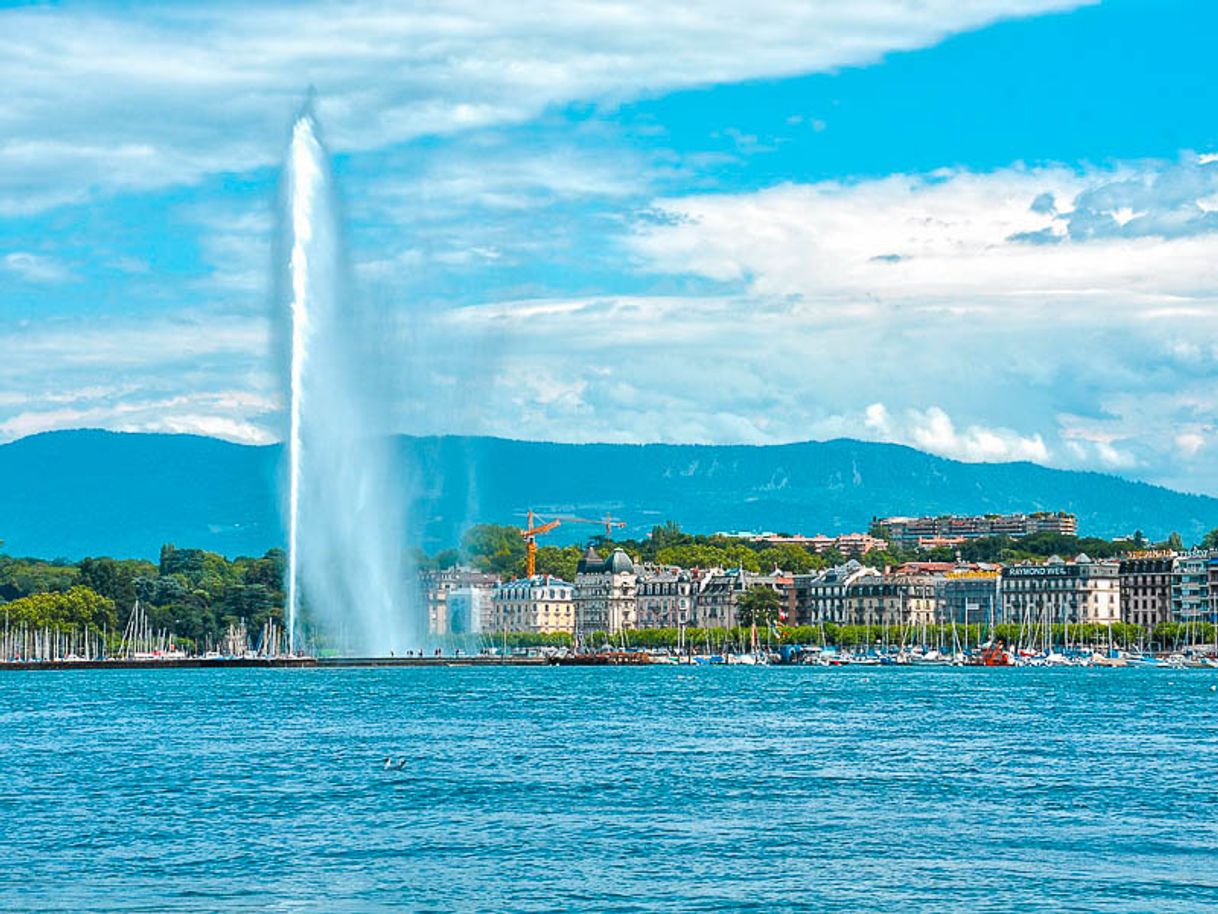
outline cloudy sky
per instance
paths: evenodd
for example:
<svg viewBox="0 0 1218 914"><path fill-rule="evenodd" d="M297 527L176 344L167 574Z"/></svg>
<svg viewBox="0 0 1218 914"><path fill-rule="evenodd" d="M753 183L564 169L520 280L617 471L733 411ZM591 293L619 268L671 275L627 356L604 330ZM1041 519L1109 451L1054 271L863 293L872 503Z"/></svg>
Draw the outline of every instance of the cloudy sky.
<svg viewBox="0 0 1218 914"><path fill-rule="evenodd" d="M394 429L572 441L777 442L845 436L906 443L948 457L1094 468L1218 495L1218 54L1218 6L1205 0L753 0L749 3L352 3L53 4L0 9L0 440L71 426L200 433L250 443L282 437L274 240L280 166L291 120L312 85L341 186L353 274L352 307L377 315Z"/></svg>

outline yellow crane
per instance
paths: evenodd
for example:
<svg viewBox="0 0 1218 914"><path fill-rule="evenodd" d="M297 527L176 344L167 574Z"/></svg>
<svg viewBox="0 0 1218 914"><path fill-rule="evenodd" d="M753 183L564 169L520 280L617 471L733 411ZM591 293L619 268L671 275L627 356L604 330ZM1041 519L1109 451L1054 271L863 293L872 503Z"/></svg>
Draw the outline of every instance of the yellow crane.
<svg viewBox="0 0 1218 914"><path fill-rule="evenodd" d="M536 570L536 537L552 530L560 525L560 520L556 519L543 523L536 523L534 513L531 509L527 513L528 524L526 528L519 531L526 543L526 559L527 577L533 577Z"/></svg>
<svg viewBox="0 0 1218 914"><path fill-rule="evenodd" d="M536 538L558 527L562 522L592 524L605 527L606 537L611 537L614 528L626 528L626 522L614 517L607 512L603 518L594 519L571 516L558 516L545 523L530 509L527 513L527 527L518 531L526 542L526 565L527 577L533 577L536 572L536 555L537 551Z"/></svg>

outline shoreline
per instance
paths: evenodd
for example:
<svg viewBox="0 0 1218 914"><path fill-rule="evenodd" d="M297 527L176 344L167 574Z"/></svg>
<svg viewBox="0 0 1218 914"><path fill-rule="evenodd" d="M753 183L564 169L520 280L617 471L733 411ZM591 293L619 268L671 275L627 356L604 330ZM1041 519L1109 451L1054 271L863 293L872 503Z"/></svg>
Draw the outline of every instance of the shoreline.
<svg viewBox="0 0 1218 914"><path fill-rule="evenodd" d="M188 658L157 660L134 659L15 661L0 662L0 671L74 670L78 669L99 670L237 669L323 669L346 668L486 666L544 666L549 662L543 657L431 657L368 657L334 658L299 657L255 658Z"/></svg>

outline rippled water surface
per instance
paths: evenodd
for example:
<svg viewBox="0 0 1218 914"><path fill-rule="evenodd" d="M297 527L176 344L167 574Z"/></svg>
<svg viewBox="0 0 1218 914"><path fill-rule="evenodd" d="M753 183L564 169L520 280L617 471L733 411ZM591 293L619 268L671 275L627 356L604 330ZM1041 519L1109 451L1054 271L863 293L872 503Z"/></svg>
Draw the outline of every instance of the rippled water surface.
<svg viewBox="0 0 1218 914"><path fill-rule="evenodd" d="M0 676L0 907L6 910L569 911L1213 911L1218 910L1218 694L1210 671L717 668L509 669L77 671ZM408 760L403 770L383 770L385 755Z"/></svg>

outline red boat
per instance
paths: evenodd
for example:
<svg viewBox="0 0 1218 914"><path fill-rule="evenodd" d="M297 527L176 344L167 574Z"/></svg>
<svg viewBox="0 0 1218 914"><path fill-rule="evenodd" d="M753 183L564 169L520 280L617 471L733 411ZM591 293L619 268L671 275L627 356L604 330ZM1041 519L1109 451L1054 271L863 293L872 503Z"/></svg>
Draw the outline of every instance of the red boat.
<svg viewBox="0 0 1218 914"><path fill-rule="evenodd" d="M986 648L979 656L973 658L973 664L990 667L1005 666L1012 666L1012 660L1001 641L997 641Z"/></svg>

